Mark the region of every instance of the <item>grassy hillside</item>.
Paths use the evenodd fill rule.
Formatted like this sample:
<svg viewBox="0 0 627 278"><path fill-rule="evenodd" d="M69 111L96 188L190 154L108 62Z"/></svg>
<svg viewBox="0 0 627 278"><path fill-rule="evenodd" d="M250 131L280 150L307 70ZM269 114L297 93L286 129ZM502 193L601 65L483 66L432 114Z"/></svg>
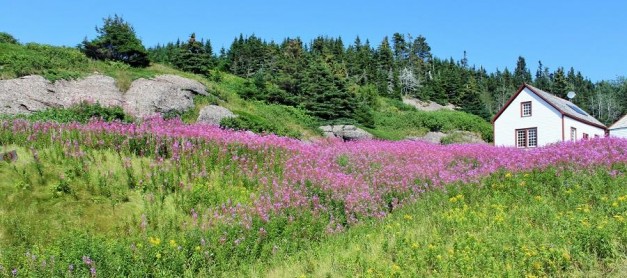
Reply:
<svg viewBox="0 0 627 278"><path fill-rule="evenodd" d="M97 72L113 77L121 91L126 91L134 79L148 78L161 74L175 74L196 80L206 85L211 96L199 96L195 98L196 108L180 116L188 123L195 121L202 106L212 104L224 106L242 117L234 123L230 127L248 129L257 132L264 132L299 138L313 138L321 135L317 127L323 124L307 114L304 110L292 107L242 99L238 94L247 90L246 80L227 73L213 72L211 78L179 71L163 65L155 64L143 69L133 68L123 63L96 61L87 58L75 48L59 47L31 43L23 45L0 43L0 79L7 79L32 74L40 74L52 81L59 79L75 79ZM396 140L404 139L408 136L418 136L430 131L441 131L464 130L478 133L485 141L491 141L492 133L490 124L478 117L462 112L451 111L429 112L420 112L397 101L384 98L378 98L374 116L375 127L367 129L378 138Z"/></svg>
<svg viewBox="0 0 627 278"><path fill-rule="evenodd" d="M10 276L13 270L25 276L123 276L226 276L252 275L287 276L409 276L414 273L449 276L480 276L484 274L522 276L623 275L627 240L626 141L612 138L557 145L532 151L476 145L439 146L418 142L387 142L381 141L304 143L278 136L259 136L201 125L186 125L180 121L155 119L139 124L92 122L86 125L0 120L0 143L3 152L16 150L18 159L14 162L0 161L0 276Z"/></svg>
<svg viewBox="0 0 627 278"><path fill-rule="evenodd" d="M479 276L530 277L578 276L583 277L625 277L627 272L627 177L622 166L622 175L614 176L602 168L582 173L570 171L562 172L550 169L515 174L500 172L477 183L450 185L444 190L425 193L418 201L395 212L383 221L373 221L331 238L311 248L292 255L273 258L270 263L247 265L226 276L293 277L471 277Z"/></svg>

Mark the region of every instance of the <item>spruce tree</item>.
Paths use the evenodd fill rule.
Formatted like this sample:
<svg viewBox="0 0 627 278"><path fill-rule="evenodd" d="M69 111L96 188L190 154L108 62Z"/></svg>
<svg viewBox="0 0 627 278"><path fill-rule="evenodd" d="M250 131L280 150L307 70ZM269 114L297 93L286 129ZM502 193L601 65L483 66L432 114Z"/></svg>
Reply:
<svg viewBox="0 0 627 278"><path fill-rule="evenodd" d="M309 64L303 84L303 91L301 97L300 106L313 115L323 120L331 120L352 118L354 115L356 104L354 96L347 92L344 80L334 76L326 63L319 59L316 59Z"/></svg>
<svg viewBox="0 0 627 278"><path fill-rule="evenodd" d="M149 65L150 61L147 52L140 39L136 35L133 27L121 17L116 16L105 18L103 27L96 27L96 32L100 35L90 42L85 38L79 47L88 57L99 60L107 60L120 61L128 64L134 67L145 67Z"/></svg>

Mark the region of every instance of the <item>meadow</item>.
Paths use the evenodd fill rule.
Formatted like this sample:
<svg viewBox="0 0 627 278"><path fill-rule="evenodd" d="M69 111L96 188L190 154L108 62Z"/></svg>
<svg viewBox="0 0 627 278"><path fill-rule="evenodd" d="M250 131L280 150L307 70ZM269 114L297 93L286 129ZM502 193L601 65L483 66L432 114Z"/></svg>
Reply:
<svg viewBox="0 0 627 278"><path fill-rule="evenodd" d="M608 138L554 145L527 151L486 145L439 145L410 141L376 141L343 142L334 140L304 141L273 135L259 135L198 124L187 124L177 119L152 118L139 123L93 120L83 124L4 119L0 121L0 144L3 152L17 150L17 161L0 161L0 276L39 277L93 277L144 276L165 277L248 276L309 277L332 276L400 277L413 276L522 276L625 275L627 243L627 140Z"/></svg>

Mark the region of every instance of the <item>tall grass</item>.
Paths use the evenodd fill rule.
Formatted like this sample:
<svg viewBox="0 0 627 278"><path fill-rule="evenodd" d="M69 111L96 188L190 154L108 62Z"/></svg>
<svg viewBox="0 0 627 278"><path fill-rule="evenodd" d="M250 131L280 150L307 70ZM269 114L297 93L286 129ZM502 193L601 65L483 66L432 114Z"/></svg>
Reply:
<svg viewBox="0 0 627 278"><path fill-rule="evenodd" d="M138 124L96 121L85 124L5 120L0 122L0 143L5 150L18 149L17 163L0 162L1 223L0 228L0 274L10 276L13 270L26 276L219 276L281 258L306 253L336 239L338 235L371 224L377 230L377 222L401 213L409 216L404 220L422 219L417 210L415 219L411 208L425 198L436 198L428 203L451 213L465 213L463 204L478 210L476 219L458 223L443 213L429 222L434 228L425 239L407 229L402 237L385 235L386 239L429 240L435 249L411 256L409 249L394 248L395 241L380 246L381 264L370 264L376 273L399 275L412 273L410 265L419 261L417 269L455 274L453 262L467 258L468 273L497 272L500 264L465 257L451 258L447 266L423 261L447 252L451 242L439 240L447 234L476 234L479 238L491 233L478 233L493 221L494 232L500 231L497 216L519 228L528 229L527 223L544 227L539 221L547 216L538 209L489 207L485 212L479 208L483 194L504 190L499 200L504 204L538 195L548 201L546 210L551 212L571 208L556 198L579 183L584 193L594 189L606 195L610 207L598 205L596 197L581 193L574 203L587 202L587 210L600 209L587 222L597 225L596 219L621 219L625 210L623 202L627 140L603 139L556 145L531 151L476 145L439 146L418 142L387 142L371 141L344 143L332 140L310 143L272 135L260 136L203 125L187 125L178 120L154 118ZM564 268L550 269L550 252L538 258L542 271L528 274L560 275L586 266L593 270L608 271L615 269L612 263L620 260L625 248L624 225L608 222L606 232L595 244L568 250L573 262ZM500 256L496 238L487 249L469 249L467 253L484 252L488 258ZM564 235L566 227L578 225L581 218L560 219L557 235ZM360 275L369 271L360 265L337 271L338 275ZM301 273L317 275L315 269L329 267L314 261ZM524 237L521 231L508 240L541 244ZM530 260L511 265L516 269L534 267L535 261ZM572 178L595 176L589 185ZM513 214L510 219L497 213L500 209ZM468 187L445 187L464 183L476 184ZM354 257L368 266L368 258ZM389 260L398 265L387 270ZM458 216L469 220L473 214ZM418 231L424 222L413 225ZM558 252L565 251L558 241ZM531 186L520 186L522 180ZM423 214L439 211L433 208ZM526 217L529 212L539 214Z"/></svg>

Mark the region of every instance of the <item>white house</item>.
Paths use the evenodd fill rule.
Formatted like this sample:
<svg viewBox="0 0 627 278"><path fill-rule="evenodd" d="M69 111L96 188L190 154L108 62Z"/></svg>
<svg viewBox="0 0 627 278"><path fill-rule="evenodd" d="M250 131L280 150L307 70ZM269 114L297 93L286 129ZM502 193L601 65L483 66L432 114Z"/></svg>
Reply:
<svg viewBox="0 0 627 278"><path fill-rule="evenodd" d="M530 148L542 146L552 143L566 141L586 140L592 138L604 137L607 127L571 102L560 98L527 84L523 84L494 117L492 121L494 129L494 146L515 146L519 148Z"/></svg>
<svg viewBox="0 0 627 278"><path fill-rule="evenodd" d="M627 138L627 115L625 115L619 120L615 123L609 127L609 135L613 137Z"/></svg>

